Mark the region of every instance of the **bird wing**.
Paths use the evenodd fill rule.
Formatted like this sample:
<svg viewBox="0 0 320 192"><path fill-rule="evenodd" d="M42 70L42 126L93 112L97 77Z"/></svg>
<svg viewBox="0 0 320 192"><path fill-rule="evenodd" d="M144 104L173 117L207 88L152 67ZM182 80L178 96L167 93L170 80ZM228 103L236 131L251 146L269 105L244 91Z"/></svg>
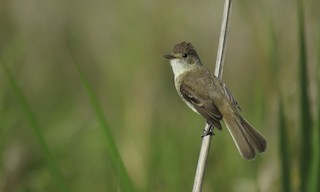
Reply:
<svg viewBox="0 0 320 192"><path fill-rule="evenodd" d="M221 83L221 85L223 89L224 93L228 99L229 101L237 110L239 113L241 110L241 109L238 103L233 96L231 92L226 86L224 83Z"/></svg>
<svg viewBox="0 0 320 192"><path fill-rule="evenodd" d="M191 82L186 79L182 82L180 86L180 92L184 99L192 105L198 112L201 115L212 125L220 130L222 129L220 122L222 119L222 115L219 111L215 104L213 102L211 98L209 97L208 92L204 91L196 92L192 89L192 87L190 83ZM209 85L207 85L200 85L200 87L205 87Z"/></svg>

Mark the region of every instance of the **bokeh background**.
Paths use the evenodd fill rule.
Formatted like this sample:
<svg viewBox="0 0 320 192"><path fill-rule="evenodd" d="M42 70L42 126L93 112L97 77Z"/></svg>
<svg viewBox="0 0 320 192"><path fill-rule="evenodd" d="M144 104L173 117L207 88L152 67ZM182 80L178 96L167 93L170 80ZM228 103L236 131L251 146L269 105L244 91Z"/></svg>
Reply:
<svg viewBox="0 0 320 192"><path fill-rule="evenodd" d="M98 191L191 191L201 142L200 136L204 127L204 120L187 108L177 95L169 62L162 57L177 43L183 41L192 42L205 65L213 71L215 62L224 1L190 1L168 0L156 1L138 0L134 1L116 0L45 0L0 0L0 191L7 192L69 191L75 192ZM318 101L320 58L320 2L316 0L276 1L258 1L240 0L233 3L223 80L232 91L242 109L242 114L268 139L268 150L249 162L242 159L225 128L214 135L208 161L203 191L267 192L272 191L319 191L319 118L320 105Z"/></svg>

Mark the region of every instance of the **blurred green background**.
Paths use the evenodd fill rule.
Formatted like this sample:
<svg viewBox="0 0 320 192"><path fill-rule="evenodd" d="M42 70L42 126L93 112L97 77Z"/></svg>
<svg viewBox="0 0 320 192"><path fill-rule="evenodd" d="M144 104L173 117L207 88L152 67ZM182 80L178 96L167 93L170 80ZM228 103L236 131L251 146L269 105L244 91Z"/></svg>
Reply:
<svg viewBox="0 0 320 192"><path fill-rule="evenodd" d="M204 127L204 120L186 107L175 91L172 72L168 61L162 57L177 43L183 41L192 42L205 65L213 70L215 61L224 1L163 1L85 0L78 1L52 0L1 0L0 5L0 191L7 192L70 191L74 192L99 191L191 191L201 142L200 136ZM273 0L260 2L241 0L233 3L223 80L232 91L242 109L242 113L268 140L268 150L253 161L248 162L242 159L225 128L214 136L208 161L203 191L269 192L284 191L319 191L319 128L320 106L319 102L320 36L320 0L277 1Z"/></svg>

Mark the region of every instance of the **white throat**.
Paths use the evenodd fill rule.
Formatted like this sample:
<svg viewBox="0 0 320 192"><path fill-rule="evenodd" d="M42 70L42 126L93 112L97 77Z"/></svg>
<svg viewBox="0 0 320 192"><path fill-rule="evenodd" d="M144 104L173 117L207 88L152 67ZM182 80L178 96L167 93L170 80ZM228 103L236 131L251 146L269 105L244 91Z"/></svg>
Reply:
<svg viewBox="0 0 320 192"><path fill-rule="evenodd" d="M189 70L187 66L184 66L186 65L178 60L180 59L172 59L170 60L170 64L171 64L174 75L176 77L185 72Z"/></svg>

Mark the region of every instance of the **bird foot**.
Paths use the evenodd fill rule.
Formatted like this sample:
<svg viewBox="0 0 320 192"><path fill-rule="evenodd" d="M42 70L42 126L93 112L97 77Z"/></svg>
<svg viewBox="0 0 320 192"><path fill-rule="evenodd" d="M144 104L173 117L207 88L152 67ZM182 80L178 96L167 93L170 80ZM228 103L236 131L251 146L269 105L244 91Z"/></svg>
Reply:
<svg viewBox="0 0 320 192"><path fill-rule="evenodd" d="M204 129L202 134L201 137L202 138L204 138L206 136L211 135L209 136L215 135L213 131L214 131L214 127L212 126L210 126L209 130Z"/></svg>

